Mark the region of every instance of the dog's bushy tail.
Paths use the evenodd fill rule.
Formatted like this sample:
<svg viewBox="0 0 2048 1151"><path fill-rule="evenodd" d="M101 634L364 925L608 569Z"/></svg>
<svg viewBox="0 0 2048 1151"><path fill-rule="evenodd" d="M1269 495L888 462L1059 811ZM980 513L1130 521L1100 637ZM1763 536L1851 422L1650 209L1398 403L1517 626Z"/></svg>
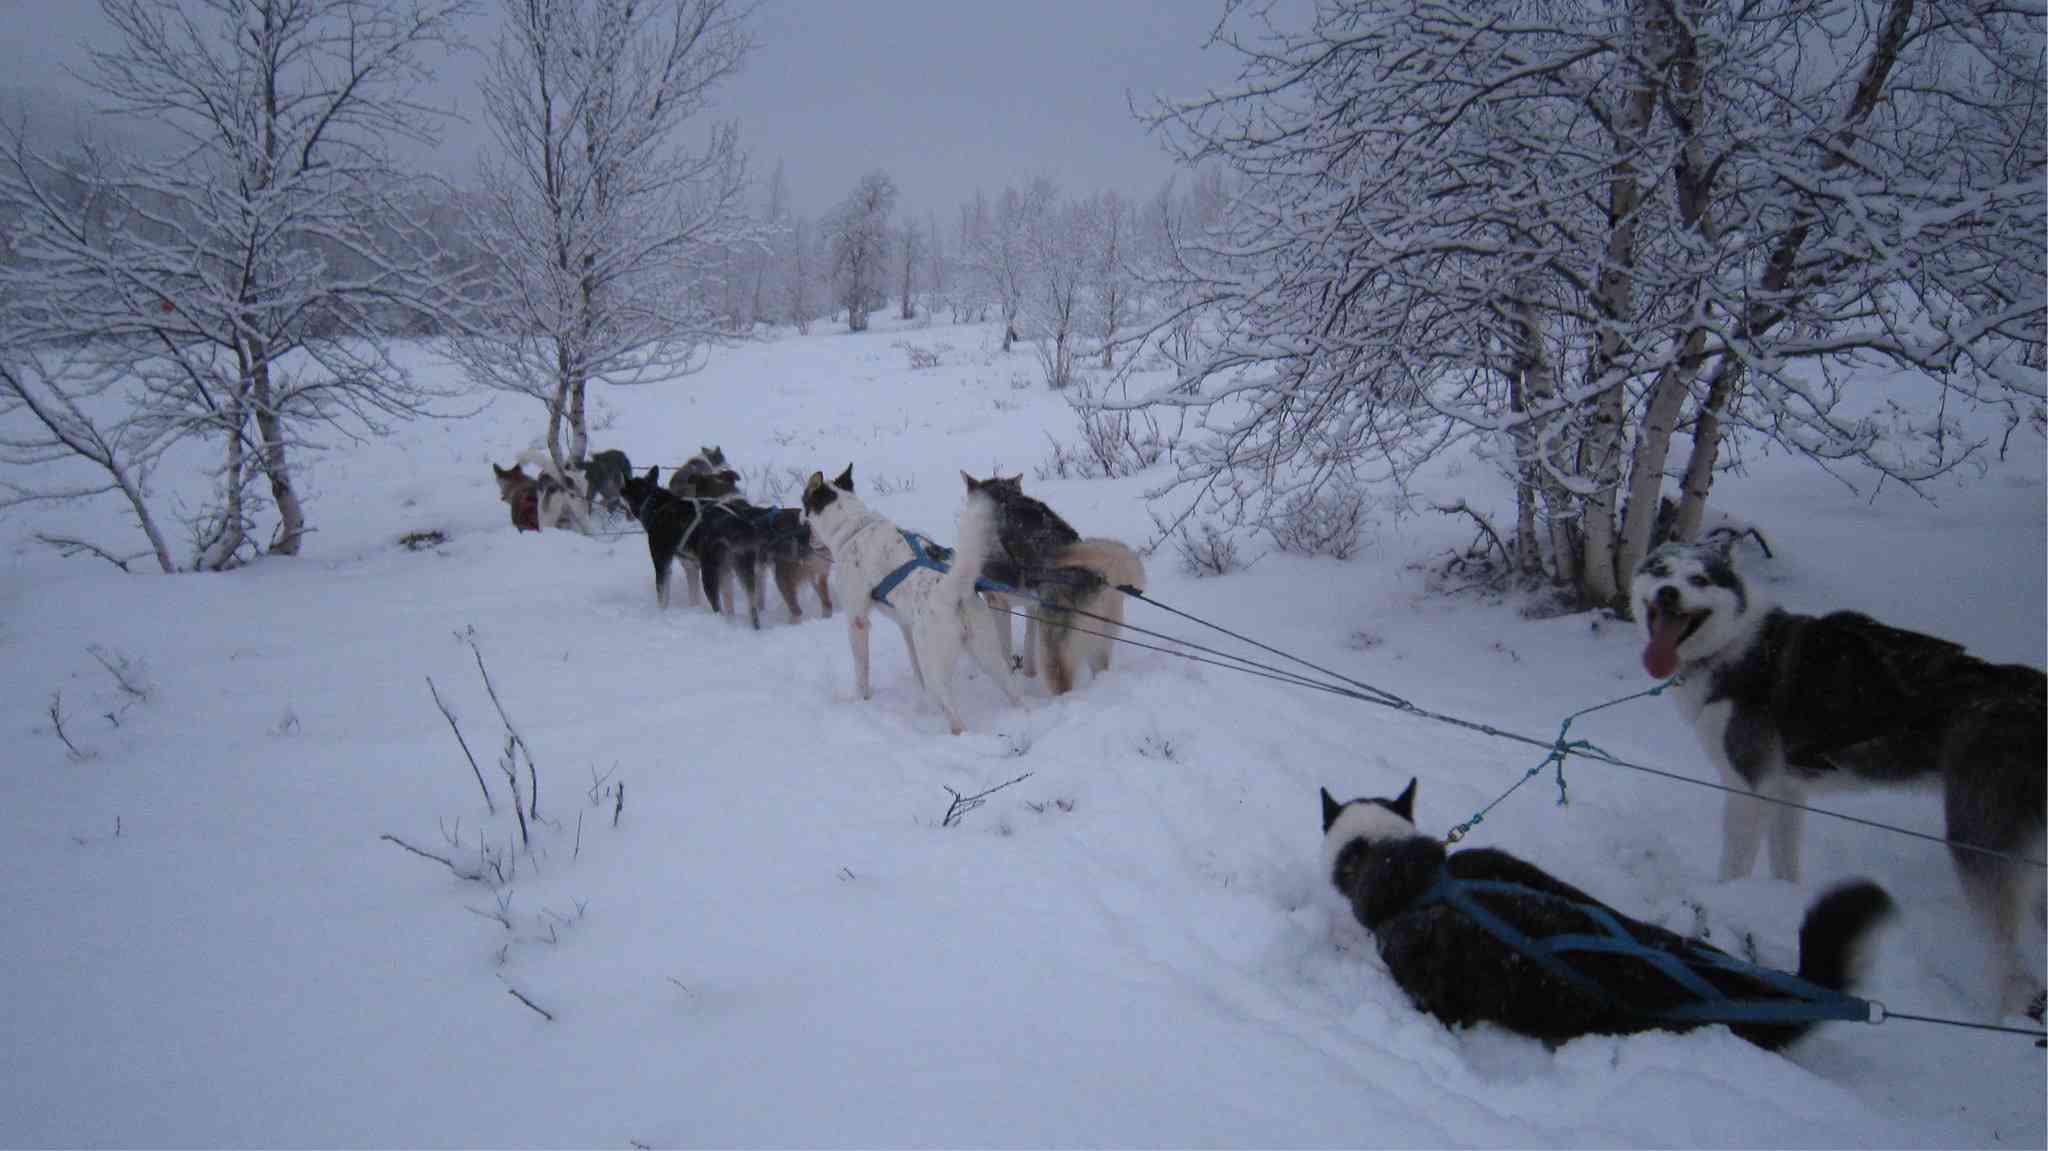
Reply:
<svg viewBox="0 0 2048 1151"><path fill-rule="evenodd" d="M1145 585L1146 577L1142 560L1131 548L1117 540L1097 537L1087 537L1067 546L1058 553L1054 564L1060 567L1080 567L1096 573L1111 588L1130 588L1142 591Z"/></svg>
<svg viewBox="0 0 2048 1151"><path fill-rule="evenodd" d="M1810 906L1800 929L1799 977L1813 985L1851 994L1866 969L1873 934L1894 914L1895 905L1884 889L1867 880L1854 880L1830 890ZM1777 1050L1810 1032L1818 1024L1808 1021L1785 1024L1734 1024L1731 1030L1767 1049Z"/></svg>
<svg viewBox="0 0 2048 1151"><path fill-rule="evenodd" d="M1867 880L1854 880L1830 890L1810 906L1800 929L1800 975L1805 981L1837 991L1849 991L1862 977L1868 964L1870 936L1894 914L1895 903L1880 886Z"/></svg>
<svg viewBox="0 0 2048 1151"><path fill-rule="evenodd" d="M968 496L960 514L957 541L950 567L941 584L948 602L967 602L972 599L987 556L997 546L996 507L993 500L985 494L976 491Z"/></svg>

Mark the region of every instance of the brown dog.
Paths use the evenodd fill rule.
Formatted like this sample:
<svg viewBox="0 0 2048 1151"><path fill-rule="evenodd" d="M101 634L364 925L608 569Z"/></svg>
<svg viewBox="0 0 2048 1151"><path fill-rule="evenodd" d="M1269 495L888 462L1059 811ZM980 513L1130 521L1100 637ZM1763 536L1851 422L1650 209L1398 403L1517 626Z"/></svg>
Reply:
<svg viewBox="0 0 2048 1151"><path fill-rule="evenodd" d="M587 533L589 526L583 500L572 489L552 475L544 472L536 478L526 475L521 465L506 470L493 464L492 469L499 487L501 500L509 506L511 521L517 530L540 532L544 526L552 529L573 528Z"/></svg>

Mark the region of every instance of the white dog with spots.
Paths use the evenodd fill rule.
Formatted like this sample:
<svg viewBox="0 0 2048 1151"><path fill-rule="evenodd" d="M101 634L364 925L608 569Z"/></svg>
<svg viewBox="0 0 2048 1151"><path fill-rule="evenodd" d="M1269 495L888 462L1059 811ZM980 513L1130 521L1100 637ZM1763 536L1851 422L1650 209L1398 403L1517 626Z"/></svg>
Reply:
<svg viewBox="0 0 2048 1151"><path fill-rule="evenodd" d="M946 569L919 554L901 530L854 495L851 465L829 484L818 471L810 476L803 497L804 517L835 558L831 578L836 599L846 608L857 689L862 700L871 698L869 637L871 612L878 610L902 628L917 681L945 713L953 735L965 730L958 707L954 673L958 656L965 650L987 672L1014 705L1019 699L987 610L978 602L975 585L994 536L994 506L986 496L970 496L962 510L954 562ZM905 573L885 587L899 571Z"/></svg>

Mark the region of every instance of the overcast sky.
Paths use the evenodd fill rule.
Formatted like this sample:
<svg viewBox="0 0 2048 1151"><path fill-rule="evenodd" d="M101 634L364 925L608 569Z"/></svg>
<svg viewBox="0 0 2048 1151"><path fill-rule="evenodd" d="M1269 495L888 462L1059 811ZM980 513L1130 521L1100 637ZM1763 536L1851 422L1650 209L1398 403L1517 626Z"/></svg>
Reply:
<svg viewBox="0 0 2048 1151"><path fill-rule="evenodd" d="M815 215L842 197L864 171L879 167L894 176L908 211L949 213L979 187L990 192L1045 174L1076 194L1108 189L1148 196L1174 169L1158 145L1132 117L1127 93L1142 105L1156 95L1189 96L1230 79L1236 68L1227 53L1201 48L1222 8L1220 0L766 0L755 19L759 48L721 98L718 116L738 119L755 175L765 181L779 159L784 163L797 211ZM79 92L61 65L80 61L79 41L105 34L94 0L0 0L7 33L0 44L0 84ZM488 134L481 124L452 126L435 165L453 176L464 174ZM453 58L443 69L442 98L474 119L479 58ZM496 0L486 0L470 34L480 46L495 28Z"/></svg>

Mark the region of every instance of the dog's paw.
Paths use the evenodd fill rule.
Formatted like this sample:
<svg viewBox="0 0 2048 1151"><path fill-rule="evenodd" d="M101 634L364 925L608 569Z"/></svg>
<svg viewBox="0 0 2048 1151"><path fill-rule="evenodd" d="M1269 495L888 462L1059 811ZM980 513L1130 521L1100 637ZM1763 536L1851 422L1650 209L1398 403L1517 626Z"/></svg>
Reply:
<svg viewBox="0 0 2048 1151"><path fill-rule="evenodd" d="M2035 994L2026 1010L2027 1016L2037 1023L2044 1023L2044 1015L2048 1015L2048 990L2044 990Z"/></svg>

